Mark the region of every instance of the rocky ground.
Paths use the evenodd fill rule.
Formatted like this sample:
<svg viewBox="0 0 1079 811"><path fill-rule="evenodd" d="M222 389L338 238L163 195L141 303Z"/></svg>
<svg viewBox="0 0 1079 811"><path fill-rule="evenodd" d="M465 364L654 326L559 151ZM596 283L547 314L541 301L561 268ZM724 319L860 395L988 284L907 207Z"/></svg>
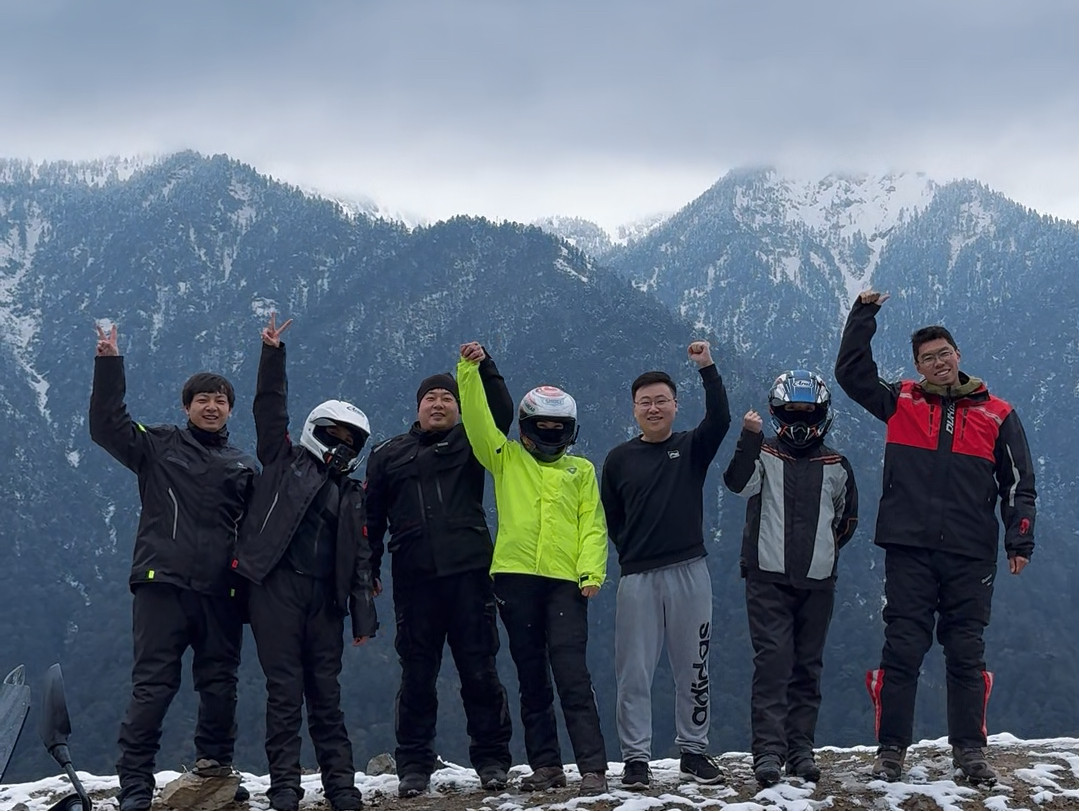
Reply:
<svg viewBox="0 0 1079 811"><path fill-rule="evenodd" d="M737 752L720 757L730 776L725 786L702 786L680 779L676 759L653 762L653 784L647 792L622 791L618 779L622 764L611 764L609 793L596 797L576 797L577 772L569 769L569 788L525 795L513 788L495 795L480 791L474 771L451 765L435 773L430 793L406 801L396 797L397 777L356 775L367 807L387 811L560 811L567 808L594 811L656 811L667 809L715 808L730 811L815 811L826 808L835 811L1018 811L1076 811L1079 807L1079 739L1020 740L1004 734L991 738L990 760L1001 776L995 786L975 788L956 776L951 764L950 749L943 740L919 743L909 753L904 781L891 784L869 778L872 748L824 749L817 753L824 776L816 786L794 778L768 789L760 790L752 776L750 757ZM14 809L20 803L29 811L46 811L68 788L60 777L34 783L0 787L0 809ZM99 811L116 811L116 778L83 776ZM244 782L253 792L247 804L232 803L223 811L266 811L267 778L247 775ZM306 792L300 811L330 811L321 794L317 774L304 777ZM159 787L176 777L175 772L158 775ZM513 769L513 779L529 772L525 766Z"/></svg>

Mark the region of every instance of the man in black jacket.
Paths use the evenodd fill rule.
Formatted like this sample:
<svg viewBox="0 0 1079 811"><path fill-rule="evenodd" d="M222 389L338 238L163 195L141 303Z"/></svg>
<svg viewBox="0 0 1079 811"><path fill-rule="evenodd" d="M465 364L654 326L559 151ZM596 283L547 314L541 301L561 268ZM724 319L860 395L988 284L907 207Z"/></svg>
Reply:
<svg viewBox="0 0 1079 811"><path fill-rule="evenodd" d="M324 794L333 811L353 811L362 807L362 797L355 785L353 754L340 705L339 675L342 667L344 617L351 613L353 645L361 645L377 631L370 549L365 537L365 505L362 484L348 476L358 466L358 454L371 432L366 415L354 406L338 400L323 402L308 415L296 446L289 438L284 344L279 339L291 320L278 327L274 315L264 330L254 406L258 456L265 469L256 484L233 565L237 572L252 582L249 601L250 620L267 686L266 749L270 773L269 800L273 811L296 811L302 795L299 734L304 700L307 705L309 731L320 770Z"/></svg>
<svg viewBox="0 0 1079 811"><path fill-rule="evenodd" d="M960 353L951 334L942 325L918 329L911 337L914 364L922 379L890 383L880 379L870 348L879 309L889 296L868 290L856 300L845 327L836 365L836 379L849 396L887 425L882 491L874 543L885 548L885 639L880 668L866 675L875 710L879 747L873 775L893 782L901 776L907 746L911 743L916 690L921 663L936 634L944 650L947 665L948 727L954 764L973 782L993 782L996 776L986 759L986 708L992 688L992 674L985 669L983 633L988 624L999 549L999 525L993 509L999 499L1009 571L1018 576L1033 553L1036 493L1033 466L1022 423L1010 404L990 394L983 382L959 370Z"/></svg>
<svg viewBox="0 0 1079 811"><path fill-rule="evenodd" d="M470 759L485 789L505 788L510 761L511 724L506 695L494 665L499 645L495 603L489 571L493 546L483 506L484 469L474 456L461 423L456 380L446 373L425 378L417 390L417 420L409 432L381 443L371 455L367 468L368 534L373 550L373 567L377 578L385 533L389 527L397 634L395 643L402 669L402 682L397 698L396 727L399 794L406 798L426 791L436 758L433 746L437 712L436 682L446 641L457 665L470 740ZM506 433L512 423L514 404L493 360L476 344L486 396L499 429Z"/></svg>
<svg viewBox="0 0 1079 811"><path fill-rule="evenodd" d="M154 764L166 712L180 685L182 657L188 647L193 648L192 677L200 698L195 740L197 772L211 777L230 774L236 733L235 718L237 674L242 637L242 615L236 604L229 564L255 472L255 461L228 443L227 422L234 404L234 389L224 377L206 373L195 374L183 385L182 402L189 423L185 426L146 426L132 420L126 408L124 362L118 351L116 325L107 334L99 327L89 418L91 439L137 475L142 505L129 582L133 597L133 643L132 696L120 729L119 795L120 811L143 811L150 808L154 786ZM246 789L239 789L236 796L246 798Z"/></svg>

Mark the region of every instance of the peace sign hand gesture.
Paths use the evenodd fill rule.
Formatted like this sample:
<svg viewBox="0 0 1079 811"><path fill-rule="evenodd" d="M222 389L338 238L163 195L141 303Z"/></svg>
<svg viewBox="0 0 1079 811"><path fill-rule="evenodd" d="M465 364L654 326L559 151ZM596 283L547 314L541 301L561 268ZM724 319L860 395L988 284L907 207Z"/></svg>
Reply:
<svg viewBox="0 0 1079 811"><path fill-rule="evenodd" d="M100 357L113 356L119 356L118 345L118 332L116 324L112 324L109 332L106 334L99 324L95 324L95 328L97 332L96 356Z"/></svg>
<svg viewBox="0 0 1079 811"><path fill-rule="evenodd" d="M268 324L261 332L262 341L265 345L277 348L281 345L280 337L294 321L290 318L279 327L276 326L276 312L271 312Z"/></svg>

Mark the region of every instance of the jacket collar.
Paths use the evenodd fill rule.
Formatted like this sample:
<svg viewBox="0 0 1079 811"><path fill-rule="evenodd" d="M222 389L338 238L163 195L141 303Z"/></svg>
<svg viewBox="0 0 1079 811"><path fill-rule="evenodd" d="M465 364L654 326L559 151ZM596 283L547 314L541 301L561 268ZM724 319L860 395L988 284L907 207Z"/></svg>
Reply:
<svg viewBox="0 0 1079 811"><path fill-rule="evenodd" d="M923 378L918 385L927 393L949 399L959 399L981 392L978 390L986 390L984 383L981 379L967 375L960 371L958 385L953 387L940 386L929 382Z"/></svg>

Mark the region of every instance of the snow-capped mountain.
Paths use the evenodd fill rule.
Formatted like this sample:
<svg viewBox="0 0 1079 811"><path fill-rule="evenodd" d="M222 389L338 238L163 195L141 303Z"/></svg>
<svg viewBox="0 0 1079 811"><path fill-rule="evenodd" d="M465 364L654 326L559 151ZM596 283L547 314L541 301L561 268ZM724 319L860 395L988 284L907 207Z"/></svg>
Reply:
<svg viewBox="0 0 1079 811"><path fill-rule="evenodd" d="M830 369L849 295L851 267L895 295L880 319L879 358L890 375L909 368L909 330L934 319L953 326L970 366L1020 409L1039 463L1043 546L1022 578L1001 579L989 645L998 685L990 706L991 724L1028 737L1071 733L1079 710L1079 645L1072 630L1079 563L1075 411L1079 389L1075 322L1079 293L1076 226L1038 216L970 181L936 187L911 178L835 180L812 191L765 171L735 172L646 235L596 261L584 244L570 245L536 228L462 217L423 227L351 213L339 204L272 181L228 158L181 153L100 183L101 170L65 164L0 173L0 469L0 535L9 554L0 570L0 614L10 631L3 648L35 674L62 660L89 770L110 771L116 727L124 705L130 644L126 575L137 513L135 479L89 441L85 424L96 319L118 323L132 415L147 422L178 421L179 386L193 370L212 369L232 378L239 395L231 432L240 446L252 446L250 411L259 329L270 310L297 319L290 333L290 384L294 415L333 395L357 401L372 418L374 441L404 431L414 417L414 385L427 374L452 368L461 341L482 339L517 396L541 381L566 386L581 404L580 452L600 465L608 449L633 432L628 383L646 368L667 368L678 380L681 427L691 427L700 416L699 382L684 353L691 339L708 336L730 394L735 425L717 460L705 499L717 630L714 744L728 750L746 745L750 660L737 560L744 506L724 492L718 473L728 461L742 412L760 404L766 381L791 364ZM841 563L842 579L828 655L820 743L866 742L872 730L862 677L879 655L880 553L869 544L879 483L880 427L842 404L835 442L852 456L863 495L862 527ZM396 665L388 594L379 605L386 631L375 644L345 656L346 710L359 761L392 747ZM613 742L613 589L603 589L592 609L592 663L606 731ZM261 673L249 655L242 671L240 766L262 769ZM928 659L918 718L919 735L941 734L943 674L939 657ZM191 694L184 690L163 742L161 769L189 762ZM462 760L468 745L459 701L443 702L439 741L445 758ZM670 695L659 673L656 700L657 757L672 740ZM18 752L14 776L53 772L37 746ZM447 666L442 689L453 691L455 676ZM1031 706L1032 688L1047 699ZM513 685L507 657L502 674Z"/></svg>
<svg viewBox="0 0 1079 811"><path fill-rule="evenodd" d="M622 224L610 231L591 221L579 217L555 216L538 219L533 224L545 231L561 238L585 253L597 259L604 259L613 251L631 244L643 238L669 218L670 214L656 214L635 221Z"/></svg>

